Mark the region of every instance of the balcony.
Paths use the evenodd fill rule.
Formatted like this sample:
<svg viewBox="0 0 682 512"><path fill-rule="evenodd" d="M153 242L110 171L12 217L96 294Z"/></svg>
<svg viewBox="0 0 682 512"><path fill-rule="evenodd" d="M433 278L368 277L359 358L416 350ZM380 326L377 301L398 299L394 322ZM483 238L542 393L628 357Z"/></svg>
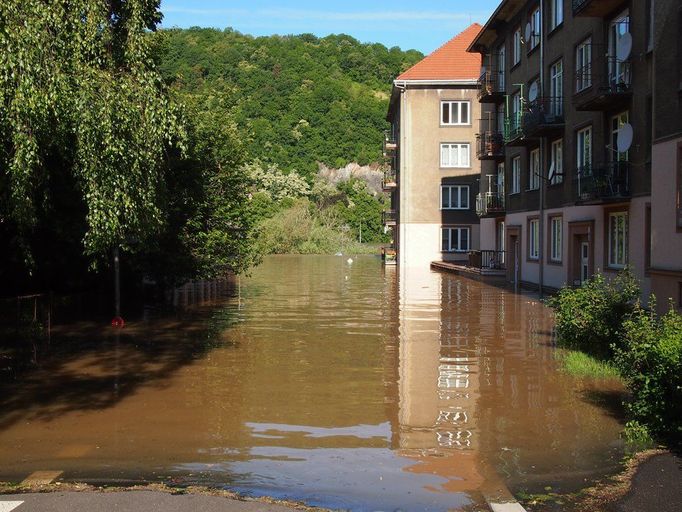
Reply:
<svg viewBox="0 0 682 512"><path fill-rule="evenodd" d="M391 191L397 188L397 172L393 169L384 170L382 183L382 187L384 191Z"/></svg>
<svg viewBox="0 0 682 512"><path fill-rule="evenodd" d="M506 276L506 251L483 250L481 251L473 251L468 254L468 262L467 267L474 270L474 272L486 276Z"/></svg>
<svg viewBox="0 0 682 512"><path fill-rule="evenodd" d="M534 137L547 135L564 129L564 118L563 97L544 97L528 103L527 112L525 115L522 129L525 137Z"/></svg>
<svg viewBox="0 0 682 512"><path fill-rule="evenodd" d="M575 77L576 92L573 97L573 103L576 110L581 111L603 111L619 109L627 105L632 96L632 82L631 63L621 61L609 56L603 63L595 62L578 70Z"/></svg>
<svg viewBox="0 0 682 512"><path fill-rule="evenodd" d="M579 204L597 204L607 202L612 202L630 198L629 180L630 168L630 163L626 161L619 161L588 167L578 168L576 179L576 189L577 195L576 199Z"/></svg>
<svg viewBox="0 0 682 512"><path fill-rule="evenodd" d="M386 210L382 212L382 221L385 226L395 226L397 223L397 212L394 210Z"/></svg>
<svg viewBox="0 0 682 512"><path fill-rule="evenodd" d="M526 145L523 128L524 124L525 112L516 112L509 116L505 117L505 122L503 136L505 144L512 146L521 146Z"/></svg>
<svg viewBox="0 0 682 512"><path fill-rule="evenodd" d="M480 103L492 103L499 104L503 102L505 98L504 76L503 72L499 72L493 68L493 69L484 72L480 77L478 81L479 92L478 93L478 98Z"/></svg>
<svg viewBox="0 0 682 512"><path fill-rule="evenodd" d="M476 211L478 216L483 218L488 217L496 217L505 215L505 197L503 192L487 192L485 193L478 193L476 200Z"/></svg>
<svg viewBox="0 0 682 512"><path fill-rule="evenodd" d="M607 16L620 6L627 3L623 0L573 0L572 3L574 16L590 17L603 17Z"/></svg>
<svg viewBox="0 0 682 512"><path fill-rule="evenodd" d="M477 143L477 156L479 160L488 160L503 161L505 157L504 140L503 133L495 131L483 131L476 135Z"/></svg>
<svg viewBox="0 0 682 512"><path fill-rule="evenodd" d="M389 132L386 132L384 137L383 146L383 156L388 157L393 156L398 147L396 137Z"/></svg>

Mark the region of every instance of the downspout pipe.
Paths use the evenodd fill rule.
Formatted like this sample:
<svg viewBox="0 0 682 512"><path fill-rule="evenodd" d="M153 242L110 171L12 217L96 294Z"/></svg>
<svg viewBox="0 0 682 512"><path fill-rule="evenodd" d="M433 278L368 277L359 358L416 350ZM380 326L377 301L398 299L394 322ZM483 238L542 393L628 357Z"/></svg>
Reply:
<svg viewBox="0 0 682 512"><path fill-rule="evenodd" d="M544 168L545 168L546 141L546 137L541 137L539 150L540 168L541 175L539 180L540 184L539 199L539 238L538 236L539 249L538 253L539 259L539 280L538 287L539 295L542 299L544 292L544 264L545 230L545 190L546 184ZM540 12L540 71L539 76L540 84L540 93L544 97L545 89L545 68L544 64L545 58L545 32L544 1L541 1L539 6Z"/></svg>

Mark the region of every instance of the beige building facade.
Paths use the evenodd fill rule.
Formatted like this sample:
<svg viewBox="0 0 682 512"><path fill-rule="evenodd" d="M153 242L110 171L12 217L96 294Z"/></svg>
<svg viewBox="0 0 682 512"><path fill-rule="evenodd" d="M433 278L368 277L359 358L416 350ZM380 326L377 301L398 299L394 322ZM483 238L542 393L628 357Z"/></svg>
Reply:
<svg viewBox="0 0 682 512"><path fill-rule="evenodd" d="M448 261L467 262L469 252L480 247L479 221L475 209L481 169L475 151L477 126L481 115L481 107L477 100L477 77L481 59L466 52L466 48L481 27L473 25L394 80L388 119L392 127L390 136L389 154L396 177L392 194L392 211L386 219L387 227L393 230L398 264L404 267L428 268L433 261Z"/></svg>

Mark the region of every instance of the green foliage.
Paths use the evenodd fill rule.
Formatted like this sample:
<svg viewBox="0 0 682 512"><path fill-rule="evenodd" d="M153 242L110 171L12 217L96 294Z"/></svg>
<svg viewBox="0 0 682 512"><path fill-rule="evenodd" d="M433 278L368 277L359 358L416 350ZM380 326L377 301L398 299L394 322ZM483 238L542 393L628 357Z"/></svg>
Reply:
<svg viewBox="0 0 682 512"><path fill-rule="evenodd" d="M277 164L271 164L265 168L260 161L256 160L244 166L244 170L246 174L251 180L257 193L265 194L275 201L279 201L287 197L291 198L304 197L310 195L310 186L295 170L287 173L282 172Z"/></svg>
<svg viewBox="0 0 682 512"><path fill-rule="evenodd" d="M682 439L682 317L671 308L667 314L661 317L637 305L632 315L624 323L623 343L616 349L615 361L632 392L632 400L626 405L634 419L649 428L652 433Z"/></svg>
<svg viewBox="0 0 682 512"><path fill-rule="evenodd" d="M4 169L0 218L16 225L19 236L25 238L35 228L41 203L52 199L44 196L44 185L52 180L53 160L63 162L75 181L86 210L87 229L83 235L86 253L100 255L115 245L141 240L158 233L163 221L160 206L163 150L172 142L184 137L176 113L150 60L148 31L160 20L159 2L155 0L45 2L38 0L4 0L0 5L0 165Z"/></svg>
<svg viewBox="0 0 682 512"><path fill-rule="evenodd" d="M609 362L600 360L583 352L567 350L559 352L558 356L561 366L562 371L577 377L583 377L599 379L619 379L620 375L618 370L614 365Z"/></svg>
<svg viewBox="0 0 682 512"><path fill-rule="evenodd" d="M655 443L651 436L649 429L647 426L635 420L631 420L626 423L622 436L627 444L629 450L634 452L646 450L654 447Z"/></svg>
<svg viewBox="0 0 682 512"><path fill-rule="evenodd" d="M340 229L340 220L332 209L318 211L308 199L298 199L291 207L282 209L263 222L260 227L261 232L258 242L258 250L263 254L332 254L353 244L349 236Z"/></svg>
<svg viewBox="0 0 682 512"><path fill-rule="evenodd" d="M276 164L286 171L296 170L311 183L320 162L336 168L353 161L364 164L381 161L382 132L387 126L385 121L391 82L395 76L422 58L418 51L404 52L397 48L388 49L381 44L362 44L348 36L338 34L319 39L313 35L254 37L227 30L193 28L188 30L177 29L162 31L154 35L157 61L166 81L175 89L196 94L222 94L236 107L235 115L239 128L250 134L247 146L250 155L267 165Z"/></svg>
<svg viewBox="0 0 682 512"><path fill-rule="evenodd" d="M370 191L364 181L353 179L338 184L338 190L345 196L345 200L337 203L336 207L340 216L349 228L353 239L367 243L379 243L388 241L387 235L383 233L382 212L385 208L383 198L377 198Z"/></svg>
<svg viewBox="0 0 682 512"><path fill-rule="evenodd" d="M612 355L614 346L618 346L622 335L622 324L631 312L640 294L640 288L631 271L627 268L610 281L599 273L579 288L563 288L557 295L548 301L549 305L555 309L558 343L562 347L585 352L605 359Z"/></svg>

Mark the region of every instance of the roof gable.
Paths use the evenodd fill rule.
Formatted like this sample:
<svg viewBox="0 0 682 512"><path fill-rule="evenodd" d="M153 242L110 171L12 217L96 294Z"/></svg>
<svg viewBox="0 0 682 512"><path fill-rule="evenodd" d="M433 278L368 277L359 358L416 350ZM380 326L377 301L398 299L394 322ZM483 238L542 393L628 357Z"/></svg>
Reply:
<svg viewBox="0 0 682 512"><path fill-rule="evenodd" d="M399 76L396 80L475 80L479 78L481 71L481 54L468 53L467 49L478 35L482 27L479 23L474 23L466 29Z"/></svg>

